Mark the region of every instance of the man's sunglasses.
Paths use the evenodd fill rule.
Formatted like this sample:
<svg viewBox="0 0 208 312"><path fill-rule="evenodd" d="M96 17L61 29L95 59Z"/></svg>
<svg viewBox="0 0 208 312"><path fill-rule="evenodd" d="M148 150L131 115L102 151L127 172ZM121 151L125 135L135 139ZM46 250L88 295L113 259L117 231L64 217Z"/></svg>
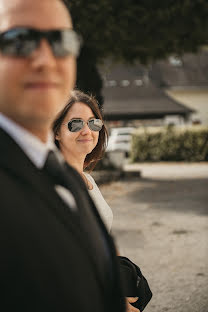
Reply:
<svg viewBox="0 0 208 312"><path fill-rule="evenodd" d="M91 119L87 122L83 121L82 119L72 119L65 125L67 125L70 132L77 132L81 130L84 126L87 123L88 126L90 130L95 131L100 131L102 128L103 124L102 120L98 119Z"/></svg>
<svg viewBox="0 0 208 312"><path fill-rule="evenodd" d="M41 39L46 39L50 46L55 57L65 57L69 55L78 56L80 47L81 40L80 39L76 32L71 29L51 30L43 31L31 28L23 27L17 27L4 32L0 33L0 53L7 56L22 57L29 57L34 50L39 47Z"/></svg>

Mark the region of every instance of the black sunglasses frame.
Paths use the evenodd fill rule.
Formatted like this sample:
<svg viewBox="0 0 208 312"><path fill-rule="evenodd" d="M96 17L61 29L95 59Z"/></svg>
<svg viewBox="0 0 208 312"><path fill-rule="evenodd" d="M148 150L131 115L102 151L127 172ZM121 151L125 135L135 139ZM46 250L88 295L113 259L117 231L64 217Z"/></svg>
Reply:
<svg viewBox="0 0 208 312"><path fill-rule="evenodd" d="M18 57L29 57L34 50L38 48L42 39L46 39L55 57L65 57L71 55L78 57L80 48L82 42L81 38L74 30L70 29L57 29L44 31L33 28L23 27L16 27L18 28L13 28L4 32L0 33L0 53L4 55Z"/></svg>
<svg viewBox="0 0 208 312"><path fill-rule="evenodd" d="M78 119L73 119L69 121L66 125L68 126L68 130L71 132L78 132L83 129L83 126L84 128L85 124L87 124L90 130L96 132L102 131L101 130L103 126L103 123L101 119L95 118L91 119L86 122L84 120L77 118ZM73 128L72 123L75 122L81 122L81 126L77 128L76 129L75 131L72 131ZM95 129L93 126L92 122L96 122L94 121L100 122L100 125L95 125ZM77 127L77 125L75 126Z"/></svg>

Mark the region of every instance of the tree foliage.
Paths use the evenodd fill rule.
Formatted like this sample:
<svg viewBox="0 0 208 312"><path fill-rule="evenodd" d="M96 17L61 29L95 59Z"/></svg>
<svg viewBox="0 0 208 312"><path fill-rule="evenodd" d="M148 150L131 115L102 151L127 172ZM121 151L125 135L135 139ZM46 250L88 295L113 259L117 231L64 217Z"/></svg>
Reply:
<svg viewBox="0 0 208 312"><path fill-rule="evenodd" d="M91 0L69 0L69 4L74 21L75 27L83 36L85 45L94 52L97 60L103 59L107 56L112 56L128 62L139 60L144 63L160 58L163 58L172 53L180 54L186 52L195 52L199 46L207 42L208 18L208 0L101 0L97 1Z"/></svg>
<svg viewBox="0 0 208 312"><path fill-rule="evenodd" d="M158 59L163 59L172 54L180 55L186 52L196 52L201 45L207 44L208 24L208 0L101 0L97 1L93 0L68 0L69 6L73 19L75 27L82 35L84 42L84 50L80 58L80 62L92 68L92 63L97 64L103 61L107 56L117 61L131 63L139 61L143 64L147 64L153 62ZM84 68L79 70L79 74L84 72ZM95 83L96 78L92 83Z"/></svg>

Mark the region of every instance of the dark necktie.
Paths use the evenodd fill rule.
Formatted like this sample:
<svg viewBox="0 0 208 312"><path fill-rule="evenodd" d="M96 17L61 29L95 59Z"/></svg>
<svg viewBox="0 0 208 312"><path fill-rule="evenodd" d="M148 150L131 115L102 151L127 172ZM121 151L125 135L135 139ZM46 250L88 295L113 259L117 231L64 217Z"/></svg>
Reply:
<svg viewBox="0 0 208 312"><path fill-rule="evenodd" d="M75 198L72 194L72 190L73 186L70 179L69 174L66 174L67 170L66 166L67 166L65 162L60 162L57 155L52 151L51 150L48 154L45 164L44 168L43 169L52 180L55 185L60 185L67 189L66 193L64 193L64 195L59 193L60 191L61 190L56 190L59 194L60 196L66 203L71 209L77 212L77 206L75 202Z"/></svg>
<svg viewBox="0 0 208 312"><path fill-rule="evenodd" d="M64 167L64 162L62 165L55 154L55 152L51 151L49 151L45 164L44 168L51 177L53 178L54 182L63 186L66 188L69 188L69 181L65 172Z"/></svg>

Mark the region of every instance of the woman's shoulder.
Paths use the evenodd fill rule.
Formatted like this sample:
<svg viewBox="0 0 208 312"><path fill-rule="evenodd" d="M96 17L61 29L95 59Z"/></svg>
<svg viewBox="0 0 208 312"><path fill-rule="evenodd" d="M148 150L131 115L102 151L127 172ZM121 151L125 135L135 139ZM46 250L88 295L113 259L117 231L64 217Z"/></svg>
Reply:
<svg viewBox="0 0 208 312"><path fill-rule="evenodd" d="M94 185L92 186L97 186L97 185L94 179L91 174L90 174L86 172L84 172L85 177L89 180L87 181L89 181Z"/></svg>
<svg viewBox="0 0 208 312"><path fill-rule="evenodd" d="M94 201L95 204L98 210L98 211L103 219L103 220L107 227L107 228L109 232L112 226L113 216L113 214L111 209L109 206L103 197L103 196L93 177L88 173L85 172L85 176L90 182L93 186L93 189L88 191Z"/></svg>
<svg viewBox="0 0 208 312"><path fill-rule="evenodd" d="M84 174L90 181L94 181L93 177L88 173L86 172L84 172Z"/></svg>

